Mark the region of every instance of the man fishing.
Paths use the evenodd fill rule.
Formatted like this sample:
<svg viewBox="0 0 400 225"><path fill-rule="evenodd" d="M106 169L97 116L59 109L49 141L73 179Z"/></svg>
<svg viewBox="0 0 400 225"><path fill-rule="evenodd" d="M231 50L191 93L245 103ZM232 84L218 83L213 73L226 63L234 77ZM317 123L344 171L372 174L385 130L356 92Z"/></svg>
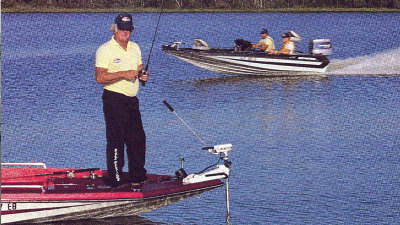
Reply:
<svg viewBox="0 0 400 225"><path fill-rule="evenodd" d="M97 83L103 84L103 108L105 119L107 145L106 149L108 176L105 180L111 186L116 187L128 182L135 184L139 184L147 180L145 165L146 139L139 109L139 101L137 96L139 89L139 79L142 83L149 81L148 72L141 73L143 66L140 48L136 43L129 40L134 29L131 15L127 13L121 13L115 19L115 23L111 25L111 30L113 34L111 40L100 46L96 53L95 74ZM122 175L122 170L124 166L124 144L126 148L128 160L129 178L125 179Z"/></svg>

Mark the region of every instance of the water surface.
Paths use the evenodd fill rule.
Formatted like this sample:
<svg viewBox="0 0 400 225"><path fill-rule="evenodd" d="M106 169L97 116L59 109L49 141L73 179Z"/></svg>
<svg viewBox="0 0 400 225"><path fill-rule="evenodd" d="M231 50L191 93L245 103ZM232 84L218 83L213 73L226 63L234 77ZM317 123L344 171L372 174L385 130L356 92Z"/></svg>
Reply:
<svg viewBox="0 0 400 225"><path fill-rule="evenodd" d="M197 13L193 14L163 14L150 65L151 79L140 91L141 108L148 146L146 167L150 173L174 174L180 165L178 159L184 156L186 172L198 172L218 159L201 151L202 145L162 103L165 98L207 144L233 143L234 149L230 155L232 161L231 202L232 224L397 224L400 219L400 134L398 126L400 122L400 44L394 37L400 36L400 13L224 13L218 14ZM89 14L2 14L1 103L1 162L20 161L44 161L51 167L105 167L105 131L101 98L102 88L94 80L94 55L97 47L112 38L108 28L116 15L107 13ZM309 38L330 38L335 46L328 73L322 77L286 78L240 77L217 74L189 65L161 52L161 45L173 41L183 41L190 47L194 38L202 37L213 47L231 47L237 37L258 42L260 28L268 28L278 47L280 34L287 29L293 29L305 39L297 45L298 49L307 50ZM127 224L223 224L225 220L225 197L223 187L201 195L201 199L191 198L137 217L117 218L91 222L106 224L118 223ZM132 37L140 46L146 63L158 14L141 13L133 15L136 28Z"/></svg>

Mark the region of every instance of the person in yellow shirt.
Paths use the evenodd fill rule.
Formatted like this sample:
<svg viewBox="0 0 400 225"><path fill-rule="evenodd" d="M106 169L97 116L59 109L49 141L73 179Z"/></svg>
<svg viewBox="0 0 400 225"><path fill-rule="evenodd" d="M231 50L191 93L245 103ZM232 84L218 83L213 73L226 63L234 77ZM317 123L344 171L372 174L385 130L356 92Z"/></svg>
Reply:
<svg viewBox="0 0 400 225"><path fill-rule="evenodd" d="M262 29L260 33L262 39L256 44L252 45L253 48L262 50L262 51L266 52L270 52L273 50L275 50L274 40L270 37L268 35L268 30L266 29Z"/></svg>
<svg viewBox="0 0 400 225"><path fill-rule="evenodd" d="M282 41L284 42L282 46L281 50L275 50L270 52L273 54L294 54L295 52L295 46L296 48L294 41L290 40L291 35L289 34L291 33L284 33L282 36Z"/></svg>
<svg viewBox="0 0 400 225"><path fill-rule="evenodd" d="M135 183L139 183L147 180L145 165L146 139L139 109L139 101L136 96L139 90L139 80L147 83L149 74L148 72L141 74L143 67L140 48L135 42L129 41L134 28L131 15L126 13L121 13L115 19L115 23L110 26L113 33L111 40L100 46L96 53L95 71L96 81L103 85L103 109L105 118L107 147L106 146L107 165L108 175L105 179L106 183L114 187L116 187L128 182ZM122 170L124 166L124 144L126 148L128 160L129 179L125 179L122 175Z"/></svg>

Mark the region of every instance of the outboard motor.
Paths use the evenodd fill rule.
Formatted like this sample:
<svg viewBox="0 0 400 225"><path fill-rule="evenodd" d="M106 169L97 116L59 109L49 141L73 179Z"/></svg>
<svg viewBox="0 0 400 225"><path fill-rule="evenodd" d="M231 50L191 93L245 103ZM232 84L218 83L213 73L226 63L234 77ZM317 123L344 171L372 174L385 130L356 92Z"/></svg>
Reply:
<svg viewBox="0 0 400 225"><path fill-rule="evenodd" d="M312 55L321 55L328 56L332 55L332 48L331 41L328 39L313 39L315 40L311 40L309 44L309 54Z"/></svg>
<svg viewBox="0 0 400 225"><path fill-rule="evenodd" d="M209 44L205 41L201 39L194 39L194 46L193 44L192 49L199 50L210 50L210 48Z"/></svg>

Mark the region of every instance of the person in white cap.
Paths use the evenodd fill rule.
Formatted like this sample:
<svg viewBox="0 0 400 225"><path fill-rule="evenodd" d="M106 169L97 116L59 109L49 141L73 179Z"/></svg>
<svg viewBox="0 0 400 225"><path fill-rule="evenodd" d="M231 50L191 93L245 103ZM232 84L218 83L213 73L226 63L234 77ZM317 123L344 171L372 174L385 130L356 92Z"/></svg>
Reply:
<svg viewBox="0 0 400 225"><path fill-rule="evenodd" d="M293 36L289 33L287 32L283 34L282 37L283 44L281 50L275 50L271 51L271 53L276 55L280 54L284 54L288 55L289 54L293 54L295 53L295 49L296 47L294 41L293 42L290 38Z"/></svg>
<svg viewBox="0 0 400 225"><path fill-rule="evenodd" d="M96 53L95 71L96 81L103 85L103 108L105 119L107 145L106 150L108 175L104 180L111 186L116 187L129 182L139 184L147 180L145 165L146 139L139 109L139 101L136 96L139 90L139 80L143 82L147 82L149 78L149 72L141 73L143 66L140 48L135 42L129 41L134 28L131 15L126 13L121 13L115 18L115 22L111 27L113 34L111 40L100 46ZM122 175L122 170L124 166L124 148L125 144L127 153L129 174L127 178Z"/></svg>

